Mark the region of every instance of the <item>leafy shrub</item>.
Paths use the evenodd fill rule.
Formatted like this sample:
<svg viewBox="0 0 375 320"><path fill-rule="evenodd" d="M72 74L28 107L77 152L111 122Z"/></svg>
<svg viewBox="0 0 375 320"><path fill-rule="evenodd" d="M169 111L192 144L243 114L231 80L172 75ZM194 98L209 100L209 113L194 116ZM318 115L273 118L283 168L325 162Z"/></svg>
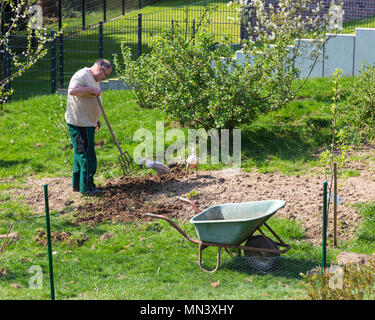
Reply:
<svg viewBox="0 0 375 320"><path fill-rule="evenodd" d="M277 54L278 49L274 48L274 55L268 55L263 59L254 59L254 63L240 64L233 59L234 54L229 37L220 44L215 42L214 35L199 29L194 38L186 39L186 34L175 26L155 38L151 45L151 52L142 56L136 61L132 61L130 49L122 45L122 62L116 56L115 63L116 72L129 84L133 87L137 101L141 107L156 108L162 109L174 119L190 127L202 127L207 130L211 128L224 129L232 129L243 123L247 124L254 120L259 114L267 112L274 106L282 105L288 98L283 82L290 81L279 73L272 72L275 68L276 60L280 60Z"/></svg>
<svg viewBox="0 0 375 320"><path fill-rule="evenodd" d="M316 271L314 275L303 275L306 281L304 284L308 297L314 300L352 300L375 299L375 293L374 281L375 277L375 260L370 260L364 265L351 264L337 267L334 273L328 269L322 274L321 269ZM340 273L337 272L338 269Z"/></svg>
<svg viewBox="0 0 375 320"><path fill-rule="evenodd" d="M350 88L347 90L349 91L347 101L343 107L344 118L342 125L349 128L353 136L360 140L368 141L375 138L375 66L371 66L368 64L363 66L360 75L356 77Z"/></svg>

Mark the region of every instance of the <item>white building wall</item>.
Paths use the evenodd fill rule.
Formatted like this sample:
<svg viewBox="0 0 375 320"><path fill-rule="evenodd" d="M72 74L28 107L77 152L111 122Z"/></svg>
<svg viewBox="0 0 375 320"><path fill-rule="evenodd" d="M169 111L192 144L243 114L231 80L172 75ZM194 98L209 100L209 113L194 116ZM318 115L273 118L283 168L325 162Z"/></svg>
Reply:
<svg viewBox="0 0 375 320"><path fill-rule="evenodd" d="M359 74L362 68L362 63L373 65L375 64L375 28L357 28L354 35L328 35L328 39L321 51L321 55L314 67L310 76L311 78L324 77L330 77L338 69L343 70L343 76L354 76ZM314 41L307 39L301 39L300 47L304 49L301 51L302 55L296 58L296 66L300 71L300 77L303 78L307 76L313 62L309 56ZM235 57L239 63L245 63L245 57L242 51L237 51Z"/></svg>

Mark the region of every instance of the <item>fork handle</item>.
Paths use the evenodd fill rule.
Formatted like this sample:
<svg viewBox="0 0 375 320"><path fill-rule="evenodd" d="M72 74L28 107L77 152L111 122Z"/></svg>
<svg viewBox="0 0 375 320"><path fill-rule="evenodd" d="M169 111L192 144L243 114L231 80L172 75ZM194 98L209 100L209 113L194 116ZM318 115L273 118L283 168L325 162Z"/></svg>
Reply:
<svg viewBox="0 0 375 320"><path fill-rule="evenodd" d="M114 140L116 145L120 152L121 155L123 153L119 143L118 142L107 117L105 113L104 109L100 100L98 96L96 98L99 105L101 111L106 122L108 128Z"/></svg>

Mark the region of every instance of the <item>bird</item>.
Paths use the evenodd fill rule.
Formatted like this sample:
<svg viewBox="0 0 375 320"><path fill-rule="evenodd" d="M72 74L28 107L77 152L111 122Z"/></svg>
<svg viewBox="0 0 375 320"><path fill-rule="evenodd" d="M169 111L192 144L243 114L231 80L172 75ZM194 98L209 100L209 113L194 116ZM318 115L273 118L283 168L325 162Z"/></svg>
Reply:
<svg viewBox="0 0 375 320"><path fill-rule="evenodd" d="M171 174L171 169L167 166L162 163L162 162L154 160L150 160L142 159L139 164L142 167L144 164L147 169L151 169L155 170L159 178L159 181L161 181L160 177L163 175L170 174Z"/></svg>
<svg viewBox="0 0 375 320"><path fill-rule="evenodd" d="M199 161L195 153L195 148L192 148L192 152L187 159L186 164L186 170L185 179L186 177L189 169L195 169L197 175L199 163Z"/></svg>

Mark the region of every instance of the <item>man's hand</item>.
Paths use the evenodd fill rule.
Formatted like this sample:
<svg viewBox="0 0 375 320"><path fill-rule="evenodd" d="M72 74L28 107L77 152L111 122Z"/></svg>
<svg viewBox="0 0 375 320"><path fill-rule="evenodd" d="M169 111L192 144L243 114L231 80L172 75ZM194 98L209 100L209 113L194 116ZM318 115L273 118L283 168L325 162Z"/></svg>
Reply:
<svg viewBox="0 0 375 320"><path fill-rule="evenodd" d="M97 122L96 130L99 130L101 127L101 123L99 119Z"/></svg>
<svg viewBox="0 0 375 320"><path fill-rule="evenodd" d="M92 90L92 94L95 96L100 96L102 92L101 89L97 88L91 88Z"/></svg>

